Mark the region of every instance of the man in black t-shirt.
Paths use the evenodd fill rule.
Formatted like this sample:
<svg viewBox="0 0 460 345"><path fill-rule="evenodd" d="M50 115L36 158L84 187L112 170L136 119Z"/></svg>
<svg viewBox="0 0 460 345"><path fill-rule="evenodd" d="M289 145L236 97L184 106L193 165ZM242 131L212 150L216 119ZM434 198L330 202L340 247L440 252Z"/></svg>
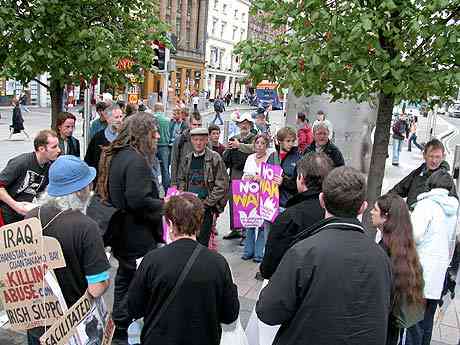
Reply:
<svg viewBox="0 0 460 345"><path fill-rule="evenodd" d="M43 234L57 239L61 246L66 263L66 267L54 270L58 282L67 305L69 309L88 290L89 294L95 298L101 296L109 286L109 273L110 265L105 254L102 238L97 224L91 219L85 215L86 209L91 195L90 187L96 175L96 170L71 154L58 157L49 170L49 182L47 193L39 200L40 206L27 213L26 218L35 217L39 218L44 229ZM44 333L45 329L41 327L28 330L28 345L39 345L39 337Z"/></svg>
<svg viewBox="0 0 460 345"><path fill-rule="evenodd" d="M34 152L25 153L15 157L10 160L5 168L0 174L0 225L7 224L22 220L24 215L33 207L31 203L46 187L48 183L48 172L51 162L55 160L60 153L59 143L56 133L50 130L43 130L38 133L34 140Z"/></svg>

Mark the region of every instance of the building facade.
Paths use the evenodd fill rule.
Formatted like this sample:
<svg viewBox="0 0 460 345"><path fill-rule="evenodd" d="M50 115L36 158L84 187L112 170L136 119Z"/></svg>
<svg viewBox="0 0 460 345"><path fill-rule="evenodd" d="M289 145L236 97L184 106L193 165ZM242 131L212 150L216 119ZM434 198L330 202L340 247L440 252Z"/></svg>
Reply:
<svg viewBox="0 0 460 345"><path fill-rule="evenodd" d="M264 13L260 12L255 15L250 14L248 21L248 39L255 40L259 40L267 42L271 42L273 39L275 37L283 31L280 29L274 29L268 21L264 19Z"/></svg>
<svg viewBox="0 0 460 345"><path fill-rule="evenodd" d="M160 0L160 18L171 26L171 34L177 37L177 50L175 54L171 56L171 71L169 71L168 86L169 95L171 98L178 97L183 98L196 91L202 90L204 86L205 37L206 33L207 12L208 0ZM153 93L164 92L164 76L159 74L147 73L144 82L144 98L148 98Z"/></svg>
<svg viewBox="0 0 460 345"><path fill-rule="evenodd" d="M207 32L206 48L205 75L204 89L209 92L209 96L212 100L219 95L223 96L229 92L236 98L240 95L244 96L244 86L243 82L246 75L240 72L238 57L233 52L234 48L237 43L246 39L248 31L248 21L250 2L245 0L235 0L231 1L221 0L210 0L208 5Z"/></svg>

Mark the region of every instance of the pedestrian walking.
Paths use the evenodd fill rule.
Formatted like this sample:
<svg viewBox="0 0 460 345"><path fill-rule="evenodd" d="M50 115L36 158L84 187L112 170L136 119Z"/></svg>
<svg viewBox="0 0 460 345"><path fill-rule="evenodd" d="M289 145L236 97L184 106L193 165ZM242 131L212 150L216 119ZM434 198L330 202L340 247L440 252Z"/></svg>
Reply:
<svg viewBox="0 0 460 345"><path fill-rule="evenodd" d="M195 92L192 98L193 109L194 111L198 111L198 109L200 98L196 92Z"/></svg>
<svg viewBox="0 0 460 345"><path fill-rule="evenodd" d="M267 162L269 155L268 148L270 140L265 134L258 134L254 141L254 147L255 153L248 156L245 162L242 179L258 182L261 180L261 164ZM257 228L246 228L245 231L246 237L244 241L244 253L242 257L243 260L248 260L253 259L254 262L259 263L263 261L266 238L266 232L262 226Z"/></svg>
<svg viewBox="0 0 460 345"><path fill-rule="evenodd" d="M106 244L112 247L113 254L118 261L118 267L115 279L113 318L116 328L113 344L126 344L127 338L127 330L132 320L128 313L127 304L127 296L130 283L133 279L136 268L136 260L142 257L152 249L156 248L158 243L163 241L161 222L162 203L152 175L152 166L159 134L152 115L147 113L138 113L131 116L124 121L117 137L109 146L103 148L97 185L97 192L102 200L109 202L117 211L112 218L107 231L109 239Z"/></svg>
<svg viewBox="0 0 460 345"><path fill-rule="evenodd" d="M319 200L319 195L322 189L322 184L325 178L333 168L333 163L328 156L323 153L309 153L297 162L297 179L296 181L298 193L292 196L286 203L286 210L277 217L274 223L270 226L270 230L265 248L265 255L260 267L261 276L265 279L270 279L276 270L284 255L300 232L310 227L324 218L324 210L321 206Z"/></svg>
<svg viewBox="0 0 460 345"><path fill-rule="evenodd" d="M225 164L228 169L230 169L230 181L242 179L244 167L247 157L254 152L254 147L253 145L256 135L250 131L254 123L250 113L246 113L238 117L235 117L234 119L239 129L240 133L230 138L227 145L227 149L224 151L223 158ZM236 228L233 222L233 207L230 207L230 232L222 238L227 239L242 238L241 229ZM230 205L232 205L232 195L230 192Z"/></svg>
<svg viewBox="0 0 460 345"><path fill-rule="evenodd" d="M307 344L313 341L317 345L339 345L343 344L356 345L385 345L391 301L392 284L391 265L386 253L368 236L367 232L356 217L367 209L366 194L366 183L362 174L353 168L340 167L331 171L325 179L320 197L321 206L325 209L325 219L300 234L297 242L287 251L278 267L265 288L261 292L255 309L260 320L269 325L281 325L273 343L275 345Z"/></svg>
<svg viewBox="0 0 460 345"><path fill-rule="evenodd" d="M417 200L418 195L427 191L426 182L433 173L439 170L449 171L450 169L449 165L445 160L445 148L441 141L437 139L433 139L426 143L425 145L423 153L424 162L419 167L414 170L391 189L391 191L406 199L407 206L412 210ZM455 185L453 185L449 195L456 196L457 194L455 189Z"/></svg>
<svg viewBox="0 0 460 345"><path fill-rule="evenodd" d="M387 345L404 344L405 334L405 329L415 324L423 318L425 306L423 291L424 284L421 266L417 252L409 210L404 200L398 195L391 193L382 196L377 199L371 212L372 223L378 230L378 236L377 241L389 256L391 262L394 285L393 296L393 303L388 326Z"/></svg>
<svg viewBox="0 0 460 345"><path fill-rule="evenodd" d="M324 122L318 122L313 127L313 132L314 140L310 146L308 146L304 152L304 154L311 152L324 152L333 162L335 167L339 167L345 165L344 159L342 153L336 145L331 142L330 137L330 131L328 125Z"/></svg>
<svg viewBox="0 0 460 345"><path fill-rule="evenodd" d="M218 124L223 125L223 121L221 116L222 114L225 110L225 105L220 95L214 101L214 105L215 117L212 121L213 124L216 124L216 122L218 119L220 123Z"/></svg>
<svg viewBox="0 0 460 345"><path fill-rule="evenodd" d="M170 155L171 155L169 143L170 141L170 119L165 115L164 111L164 107L162 103L155 103L154 108L154 117L158 122L158 126L160 137L158 141L158 146L156 155L159 161L161 170L162 184L164 190L166 193L170 185L170 180L171 180L169 171L170 163Z"/></svg>
<svg viewBox="0 0 460 345"><path fill-rule="evenodd" d="M95 168L98 176L99 170L99 165L102 152L103 148L106 147L116 139L120 130L122 124L123 118L123 114L121 110L118 106L114 105L105 109L105 115L107 123L107 127L94 135L89 144L86 153L84 160L90 166Z"/></svg>
<svg viewBox="0 0 460 345"><path fill-rule="evenodd" d="M21 111L28 112L30 112L30 110L27 106L28 101L28 97L26 93L24 91L19 98L19 102L21 110Z"/></svg>
<svg viewBox="0 0 460 345"><path fill-rule="evenodd" d="M49 171L49 183L46 194L39 199L40 206L27 213L26 218L38 217L42 225L44 236L53 237L59 242L65 259L66 267L53 270L68 308L72 306L87 292L94 298L102 296L109 286L109 275L110 265L105 254L102 238L97 224L91 219L85 215L87 206L91 197L91 184L96 175L95 169L90 167L78 158L71 155L62 155L54 162ZM44 326L27 330L28 345L41 345L39 339L45 332Z"/></svg>
<svg viewBox="0 0 460 345"><path fill-rule="evenodd" d="M453 256L456 240L456 229L457 213L459 204L457 198L448 195L455 183L447 171L441 169L430 176L426 183L428 191L419 195L411 218L414 231L414 237L418 254L423 271L425 307L424 318L414 326L409 328L407 332L408 339L406 343L410 345L429 345L431 341L434 317L442 293L447 270Z"/></svg>
<svg viewBox="0 0 460 345"><path fill-rule="evenodd" d="M51 163L56 160L60 153L59 142L56 133L51 130L41 130L34 139L34 151L19 155L9 160L6 166L0 174L0 208L1 214L0 221L0 225L8 224L22 220L25 214L33 207L32 203L46 187L48 184L48 173Z"/></svg>
<svg viewBox="0 0 460 345"><path fill-rule="evenodd" d="M307 147L312 144L313 140L313 131L309 124L309 121L305 112L299 112L297 115L297 128L298 148L301 153L304 153Z"/></svg>
<svg viewBox="0 0 460 345"><path fill-rule="evenodd" d="M178 186L178 176L180 165L185 157L190 153L193 152L193 147L191 141L190 131L194 129L202 127L202 119L200 113L196 112L193 112L190 117L190 128L185 129L184 132L177 137L174 142L171 153L171 186Z"/></svg>
<svg viewBox="0 0 460 345"><path fill-rule="evenodd" d="M423 153L423 146L417 143L417 134L416 136L417 129L417 125L418 119L415 115L411 122L410 127L410 131L408 143L408 151L411 152L412 145L411 147L412 142L418 149L420 149Z"/></svg>
<svg viewBox="0 0 460 345"><path fill-rule="evenodd" d="M406 137L407 124L405 120L405 115L401 112L399 119L393 124L392 128L393 136L392 134L393 142L393 146L392 165L397 166L399 165L399 155L402 148L402 144Z"/></svg>
<svg viewBox="0 0 460 345"><path fill-rule="evenodd" d="M198 242L207 247L209 243L214 215L222 213L227 202L227 196L229 188L229 178L223 161L219 154L207 148L208 142L208 130L205 128L195 128L190 131L191 142L193 151L189 153L181 160L177 178L179 190L196 194L203 203L205 210L203 222L198 238Z"/></svg>
<svg viewBox="0 0 460 345"><path fill-rule="evenodd" d="M79 140L74 137L73 134L75 128L76 118L72 113L66 112L60 112L57 116L55 128L55 132L58 134L59 144L60 150L62 155L73 155L80 158L80 145Z"/></svg>
<svg viewBox="0 0 460 345"><path fill-rule="evenodd" d="M205 212L202 202L195 196L186 194L179 196L172 196L165 206L165 217L170 226L170 235L173 243L149 252L142 261L129 290L129 311L132 319L144 318L144 325L141 336L141 343L147 345L162 344L219 345L222 333L221 324L230 324L238 318L239 308L237 288L233 281L229 265L223 256L202 246L197 240L203 221Z"/></svg>
<svg viewBox="0 0 460 345"><path fill-rule="evenodd" d="M21 133L21 132L25 135L26 139L30 139L30 137L26 131L25 130L24 125L24 121L19 101L13 99L13 106L14 106L13 110L12 123L10 126L10 134L8 140L12 140L11 139L14 134Z"/></svg>

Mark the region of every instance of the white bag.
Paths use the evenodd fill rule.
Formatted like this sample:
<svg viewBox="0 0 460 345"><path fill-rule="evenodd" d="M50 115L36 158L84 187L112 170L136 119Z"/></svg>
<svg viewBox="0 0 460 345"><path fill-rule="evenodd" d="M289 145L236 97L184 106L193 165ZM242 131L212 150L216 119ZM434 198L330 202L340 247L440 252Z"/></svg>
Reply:
<svg viewBox="0 0 460 345"><path fill-rule="evenodd" d="M249 345L268 345L272 344L279 329L280 325L275 326L271 326L266 324L259 320L255 310L255 305L251 315L248 324L246 328L246 333ZM268 280L264 280L262 285L261 290L268 284Z"/></svg>
<svg viewBox="0 0 460 345"><path fill-rule="evenodd" d="M240 319L238 316L237 320L230 324L221 324L222 330L222 334L221 338L220 345L248 345L248 341L245 333L243 330Z"/></svg>

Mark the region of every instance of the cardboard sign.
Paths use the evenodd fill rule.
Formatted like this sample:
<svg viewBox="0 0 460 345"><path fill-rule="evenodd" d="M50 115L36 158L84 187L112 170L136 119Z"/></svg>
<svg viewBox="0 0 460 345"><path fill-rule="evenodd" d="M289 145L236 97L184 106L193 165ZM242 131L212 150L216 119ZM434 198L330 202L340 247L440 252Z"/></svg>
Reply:
<svg viewBox="0 0 460 345"><path fill-rule="evenodd" d="M40 338L41 345L59 345L74 344L78 345L93 344L110 344L115 328L113 321L102 298L93 299L87 291L74 305L65 312L63 316L48 329Z"/></svg>
<svg viewBox="0 0 460 345"><path fill-rule="evenodd" d="M23 330L52 324L63 315L62 307L57 298L44 279L44 275L49 270L66 266L61 247L56 239L42 235L41 223L36 217L0 227L0 295L12 329Z"/></svg>
<svg viewBox="0 0 460 345"><path fill-rule="evenodd" d="M243 227L247 228L254 227L260 227L263 223L263 219L259 213L259 195L260 187L258 182L245 180L233 180L232 183L233 205L232 203L233 211L233 221L236 228Z"/></svg>
<svg viewBox="0 0 460 345"><path fill-rule="evenodd" d="M273 222L279 214L279 189L277 184L273 180L275 176L281 176L283 171L280 166L266 163L262 163L261 166L260 196L259 211L262 218L270 222Z"/></svg>

